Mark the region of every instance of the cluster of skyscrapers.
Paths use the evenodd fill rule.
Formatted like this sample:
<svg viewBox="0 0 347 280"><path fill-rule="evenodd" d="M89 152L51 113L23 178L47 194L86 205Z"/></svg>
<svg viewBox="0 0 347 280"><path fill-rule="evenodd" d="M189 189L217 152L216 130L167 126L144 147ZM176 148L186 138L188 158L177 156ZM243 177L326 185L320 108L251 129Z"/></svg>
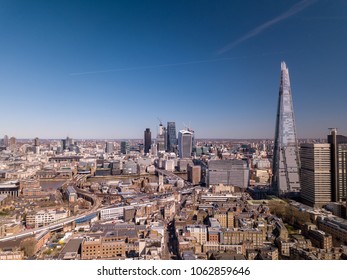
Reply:
<svg viewBox="0 0 347 280"><path fill-rule="evenodd" d="M271 191L278 196L301 197L302 201L310 205L320 207L330 203L342 203L346 202L347 184L347 136L338 135L336 128L331 128L326 143L303 143L299 145L297 137L289 73L286 63L282 62L281 69L280 82L273 153ZM152 140L152 131L147 127L144 132L144 139L143 150L145 155L151 153L156 156L158 152L176 153L181 160L191 158L194 146L194 131L189 128L177 132L175 122L168 121L166 128L160 120L157 136ZM219 167L214 169L212 162L209 176L209 180L216 181L221 181L225 184L229 184L235 181L235 177L230 170L242 169L246 170L245 162L240 161L230 162L215 162ZM61 140L60 153L65 150L79 153L79 149L74 140L68 137ZM5 136L0 142L1 149L16 145L16 138ZM121 154L127 154L130 149L128 142L122 141L120 145ZM248 178L244 178L243 172L236 185L247 187ZM112 142L106 142L105 149L110 155L115 150ZM39 139L35 137L33 149L35 153L39 153L40 145ZM218 168L226 172L223 176L217 173ZM200 154L197 149L196 154Z"/></svg>
<svg viewBox="0 0 347 280"><path fill-rule="evenodd" d="M152 133L148 127L144 132L144 153L146 154L150 152L150 150L154 149L159 152L178 152L179 158L190 158L193 150L194 136L194 131L188 128L185 130L179 130L177 138L176 130L176 126L175 122L167 122L167 127L163 126L162 122L160 122L158 134L153 145L152 140Z"/></svg>

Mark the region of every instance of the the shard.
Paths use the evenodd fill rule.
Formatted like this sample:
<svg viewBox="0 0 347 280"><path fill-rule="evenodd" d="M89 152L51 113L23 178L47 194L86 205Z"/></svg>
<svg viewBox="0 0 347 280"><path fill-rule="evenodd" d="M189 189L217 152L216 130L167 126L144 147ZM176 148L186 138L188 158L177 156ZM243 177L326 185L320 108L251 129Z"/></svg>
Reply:
<svg viewBox="0 0 347 280"><path fill-rule="evenodd" d="M273 158L273 167L272 190L278 196L299 194L300 188L299 168L300 166L298 145L296 133L294 114L290 83L288 68L286 66L285 62L281 62L281 76L277 114L276 121L275 138Z"/></svg>

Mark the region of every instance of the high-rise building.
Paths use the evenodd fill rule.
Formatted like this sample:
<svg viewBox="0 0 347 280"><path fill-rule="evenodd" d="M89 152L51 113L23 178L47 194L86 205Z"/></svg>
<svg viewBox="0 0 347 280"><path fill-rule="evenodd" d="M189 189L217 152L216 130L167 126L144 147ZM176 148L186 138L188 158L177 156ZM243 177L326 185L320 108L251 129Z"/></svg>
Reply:
<svg viewBox="0 0 347 280"><path fill-rule="evenodd" d="M292 194L298 194L300 190L300 186L299 171L300 165L299 152L297 140L293 106L288 69L283 61L281 64L281 77L276 122L273 161L273 169L272 188L275 194L279 195Z"/></svg>
<svg viewBox="0 0 347 280"><path fill-rule="evenodd" d="M68 149L70 146L71 144L72 146L72 142L73 140L71 138L67 137L66 140L66 144Z"/></svg>
<svg viewBox="0 0 347 280"><path fill-rule="evenodd" d="M331 167L332 199L333 202L341 202L346 200L347 186L347 137L342 135L337 135L337 129L332 127L331 133L328 137L328 141L331 145Z"/></svg>
<svg viewBox="0 0 347 280"><path fill-rule="evenodd" d="M158 157L158 147L157 143L153 143L151 146L151 154L156 157L157 155Z"/></svg>
<svg viewBox="0 0 347 280"><path fill-rule="evenodd" d="M173 152L176 150L177 142L176 129L175 122L167 122L167 151L169 152Z"/></svg>
<svg viewBox="0 0 347 280"><path fill-rule="evenodd" d="M300 151L301 173L300 180L301 190L300 194L304 203L314 207L322 207L331 201L331 177L330 144L320 144L306 143L300 145Z"/></svg>
<svg viewBox="0 0 347 280"><path fill-rule="evenodd" d="M180 130L178 136L178 143L179 157L182 158L190 158L192 153L193 138L193 134L191 131L185 130Z"/></svg>
<svg viewBox="0 0 347 280"><path fill-rule="evenodd" d="M195 131L190 128L188 128L188 131L192 133L192 149L196 148L195 147Z"/></svg>
<svg viewBox="0 0 347 280"><path fill-rule="evenodd" d="M15 137L11 137L9 140L9 146L15 146L17 143L17 139Z"/></svg>
<svg viewBox="0 0 347 280"><path fill-rule="evenodd" d="M62 149L65 150L69 150L67 149L71 148L69 147L74 145L74 140L72 138L66 137L66 139L62 139L61 141L62 145Z"/></svg>
<svg viewBox="0 0 347 280"><path fill-rule="evenodd" d="M114 152L114 146L112 142L106 142L105 151L106 153L110 154Z"/></svg>
<svg viewBox="0 0 347 280"><path fill-rule="evenodd" d="M125 141L122 141L120 144L121 153L124 154L128 154L130 150L129 143Z"/></svg>
<svg viewBox="0 0 347 280"><path fill-rule="evenodd" d="M67 148L67 146L66 139L62 139L61 142L62 150L66 150Z"/></svg>
<svg viewBox="0 0 347 280"><path fill-rule="evenodd" d="M34 146L36 147L40 145L39 140L39 139L37 136L34 140Z"/></svg>
<svg viewBox="0 0 347 280"><path fill-rule="evenodd" d="M167 138L166 133L167 135L166 129L162 124L161 122L160 122L158 135L156 140L159 153L160 152L164 152L166 149L167 142Z"/></svg>
<svg viewBox="0 0 347 280"><path fill-rule="evenodd" d="M3 139L3 145L6 147L10 146L9 145L9 138L6 134Z"/></svg>
<svg viewBox="0 0 347 280"><path fill-rule="evenodd" d="M144 130L144 152L145 154L149 153L149 151L151 147L151 141L152 143L151 136L151 132L149 128L146 128L145 132Z"/></svg>

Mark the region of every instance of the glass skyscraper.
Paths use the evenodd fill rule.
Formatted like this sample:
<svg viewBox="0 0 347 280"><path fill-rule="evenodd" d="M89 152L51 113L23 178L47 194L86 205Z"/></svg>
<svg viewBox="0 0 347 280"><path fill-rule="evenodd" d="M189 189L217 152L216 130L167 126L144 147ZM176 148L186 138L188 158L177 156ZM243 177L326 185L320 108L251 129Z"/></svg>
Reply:
<svg viewBox="0 0 347 280"><path fill-rule="evenodd" d="M175 122L167 122L167 151L170 152L174 152L176 148L177 143L176 130Z"/></svg>
<svg viewBox="0 0 347 280"><path fill-rule="evenodd" d="M347 137L343 135L337 135L337 128L331 128L331 133L328 137L328 141L331 145L331 175L332 191L331 189L332 197L332 202L339 202L346 201L347 185Z"/></svg>
<svg viewBox="0 0 347 280"><path fill-rule="evenodd" d="M190 158L192 153L193 139L193 133L190 131L184 130L180 130L178 136L178 147L179 157L182 158Z"/></svg>
<svg viewBox="0 0 347 280"><path fill-rule="evenodd" d="M300 192L300 187L299 170L300 166L299 153L295 124L293 106L290 83L288 68L286 66L285 62L281 62L281 77L277 112L275 134L275 138L273 160L273 168L272 189L276 195L297 194Z"/></svg>
<svg viewBox="0 0 347 280"><path fill-rule="evenodd" d="M144 130L144 152L145 154L149 153L149 151L151 147L151 143L152 141L151 136L151 132L149 128L146 128L145 132Z"/></svg>

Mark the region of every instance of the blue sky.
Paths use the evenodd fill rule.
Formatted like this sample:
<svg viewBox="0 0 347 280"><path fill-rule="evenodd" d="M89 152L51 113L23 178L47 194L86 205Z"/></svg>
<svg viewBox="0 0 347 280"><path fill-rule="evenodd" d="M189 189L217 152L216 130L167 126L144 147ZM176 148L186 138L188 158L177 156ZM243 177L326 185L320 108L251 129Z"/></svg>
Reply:
<svg viewBox="0 0 347 280"><path fill-rule="evenodd" d="M5 134L19 138L63 138L68 135L74 138L142 138L146 126L156 133L159 118L165 121L175 121L178 129L189 123L196 132L196 138L272 138L274 133L281 60L286 61L290 74L298 138L325 137L329 127L338 127L340 134L347 134L347 86L346 82L347 66L347 1L343 0L285 0L171 1L30 1L0 0L0 136Z"/></svg>

